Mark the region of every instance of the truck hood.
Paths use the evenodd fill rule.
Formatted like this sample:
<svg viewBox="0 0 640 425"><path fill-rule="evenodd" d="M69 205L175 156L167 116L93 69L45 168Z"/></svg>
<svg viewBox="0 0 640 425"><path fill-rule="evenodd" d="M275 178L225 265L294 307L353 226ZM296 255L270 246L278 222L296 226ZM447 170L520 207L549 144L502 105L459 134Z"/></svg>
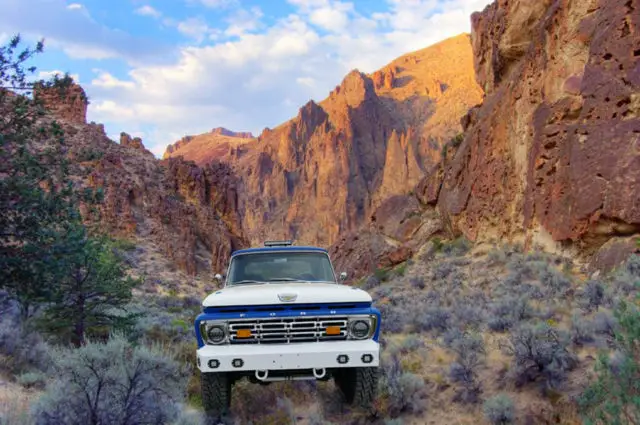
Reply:
<svg viewBox="0 0 640 425"><path fill-rule="evenodd" d="M252 284L229 286L215 292L206 297L202 304L205 307L237 306L287 304L332 303L355 302L371 302L372 298L366 291L345 285L326 283L299 283L286 283Z"/></svg>

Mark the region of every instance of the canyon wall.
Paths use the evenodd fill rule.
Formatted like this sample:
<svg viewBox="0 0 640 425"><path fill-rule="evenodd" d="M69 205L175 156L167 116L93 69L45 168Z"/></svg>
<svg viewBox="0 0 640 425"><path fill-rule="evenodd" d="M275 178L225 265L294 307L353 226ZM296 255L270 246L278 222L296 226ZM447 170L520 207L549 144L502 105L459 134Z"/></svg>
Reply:
<svg viewBox="0 0 640 425"><path fill-rule="evenodd" d="M293 239L299 244L331 245L348 232L359 228L388 197L407 194L440 160L443 146L462 131L460 120L469 108L481 102L482 92L474 77L471 43L469 34L463 34L422 50L402 56L370 75L354 69L322 102L310 101L300 109L296 117L273 129L267 129L255 140L237 137L233 140L225 136L200 135L167 148L166 157L182 157L202 165L216 159L229 164L241 180L239 210L243 226L252 244L260 244L267 239Z"/></svg>
<svg viewBox="0 0 640 425"><path fill-rule="evenodd" d="M582 252L591 253L612 237L638 234L640 228L640 0L525 1L499 0L472 16L472 45L477 81L487 94L483 104L470 110L464 121L465 137L454 159L446 169L437 207L460 231L471 240L505 239L555 248L569 245Z"/></svg>
<svg viewBox="0 0 640 425"><path fill-rule="evenodd" d="M213 162L202 167L179 158L172 158L161 161L145 148L143 141L124 132L120 136L120 144L106 137L103 125L86 122L86 97L79 96L84 92L80 86L73 84L65 90L49 89L35 93L50 113L44 120L57 119L64 130L68 157L71 161L70 171L77 186L102 190L104 200L95 208L82 204L81 212L86 222L116 237L132 238L156 245L179 269L192 276L203 271L219 272L225 269L232 250L248 246L238 214L238 182L231 168L223 163Z"/></svg>

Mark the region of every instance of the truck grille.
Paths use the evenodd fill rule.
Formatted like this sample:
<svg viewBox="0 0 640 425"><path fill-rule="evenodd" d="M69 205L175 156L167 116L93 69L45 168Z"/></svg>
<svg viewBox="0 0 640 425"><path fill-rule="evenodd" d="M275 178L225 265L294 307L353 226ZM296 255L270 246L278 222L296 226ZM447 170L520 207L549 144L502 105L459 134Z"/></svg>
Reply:
<svg viewBox="0 0 640 425"><path fill-rule="evenodd" d="M228 322L230 340L230 344L257 344L290 343L347 340L347 317L333 317L302 317L232 320ZM326 330L329 327L339 328L339 334L329 335ZM238 331L244 331L245 337L238 337ZM246 331L250 331L250 336L246 336Z"/></svg>

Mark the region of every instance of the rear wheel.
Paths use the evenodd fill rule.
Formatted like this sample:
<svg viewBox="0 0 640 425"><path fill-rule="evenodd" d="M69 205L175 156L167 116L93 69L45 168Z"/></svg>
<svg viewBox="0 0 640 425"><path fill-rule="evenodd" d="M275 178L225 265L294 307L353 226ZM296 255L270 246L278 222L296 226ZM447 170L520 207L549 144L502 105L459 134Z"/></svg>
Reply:
<svg viewBox="0 0 640 425"><path fill-rule="evenodd" d="M220 421L228 414L231 402L231 386L232 382L228 373L201 373L201 381L202 401L204 410L209 421Z"/></svg>
<svg viewBox="0 0 640 425"><path fill-rule="evenodd" d="M360 407L366 408L370 407L377 394L377 389L379 373L378 367L360 367L356 368L341 368L334 372L334 381L345 397L347 403Z"/></svg>

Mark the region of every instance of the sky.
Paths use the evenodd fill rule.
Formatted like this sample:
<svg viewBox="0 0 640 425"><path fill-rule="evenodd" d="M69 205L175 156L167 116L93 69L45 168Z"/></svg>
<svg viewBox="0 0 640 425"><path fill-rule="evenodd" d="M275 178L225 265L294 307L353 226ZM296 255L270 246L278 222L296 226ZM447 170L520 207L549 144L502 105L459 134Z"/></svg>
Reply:
<svg viewBox="0 0 640 425"><path fill-rule="evenodd" d="M146 147L159 157L168 145L187 135L199 134L220 126L236 131L250 131L257 135L266 127L272 128L295 116L299 108L311 99L321 101L353 68L369 74L406 53L424 48L441 40L470 30L470 14L484 8L491 0L98 0L1 0L0 44L19 32L25 42L32 44L44 37L45 51L32 61L37 68L36 76L46 78L56 73L68 72L85 89L90 101L86 119L104 124L108 136L117 141L121 131L141 137Z"/></svg>

